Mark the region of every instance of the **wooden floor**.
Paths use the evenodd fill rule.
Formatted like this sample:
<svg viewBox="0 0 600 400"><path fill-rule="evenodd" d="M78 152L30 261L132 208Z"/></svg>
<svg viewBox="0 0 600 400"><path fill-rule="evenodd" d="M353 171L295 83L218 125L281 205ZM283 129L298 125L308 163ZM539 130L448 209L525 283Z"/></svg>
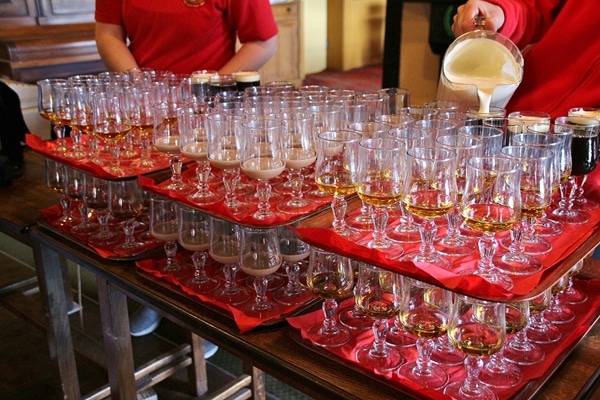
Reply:
<svg viewBox="0 0 600 400"><path fill-rule="evenodd" d="M44 317L33 268L0 252L0 399L19 400L45 400L58 399L56 389L59 383L54 367L50 359L48 344L44 330ZM105 365L98 307L92 299L82 297L83 312L71 314L71 327L76 349L78 372L82 394L92 393L107 384L108 379L103 365ZM136 365L141 365L161 354L185 343L187 336L183 330L169 321L164 320L153 334L138 338L132 338ZM242 361L220 349L208 362L209 391L219 388L229 379L242 373ZM197 399L188 394L187 373L185 369L152 388L161 400L186 400ZM267 375L266 384L270 399L292 399L305 400L309 398Z"/></svg>

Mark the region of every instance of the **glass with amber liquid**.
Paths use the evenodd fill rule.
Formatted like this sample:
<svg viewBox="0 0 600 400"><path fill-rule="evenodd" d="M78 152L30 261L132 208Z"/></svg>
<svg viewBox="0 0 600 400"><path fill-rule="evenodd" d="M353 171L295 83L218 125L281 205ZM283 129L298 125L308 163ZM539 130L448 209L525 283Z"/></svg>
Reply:
<svg viewBox="0 0 600 400"><path fill-rule="evenodd" d="M446 386L444 393L455 399L497 399L496 394L479 380L479 375L484 363L482 357L492 355L500 350L504 345L506 338L505 304L476 299L468 296L457 294L451 306L448 322L448 334L450 342L458 349L466 354L465 365L467 372L465 379L453 382Z"/></svg>
<svg viewBox="0 0 600 400"><path fill-rule="evenodd" d="M401 260L426 263L445 269L451 269L451 261L436 251L433 244L438 229L433 219L446 216L454 208L458 194L455 170L456 170L456 154L452 151L440 148L423 147L408 149L406 157L406 177L404 178L403 201L406 209L412 214L424 219L420 227L421 243L419 251L406 254Z"/></svg>
<svg viewBox="0 0 600 400"><path fill-rule="evenodd" d="M331 206L334 218L332 226L334 231L339 235L354 239L359 239L361 235L351 230L346 224L344 219L347 207L345 196L355 193L355 188L358 164L358 150L361 134L345 130L336 131L327 131L319 134L317 140L317 158L315 164L315 181L319 190L334 197Z"/></svg>
<svg viewBox="0 0 600 400"><path fill-rule="evenodd" d="M124 138L131 131L132 127L124 106L122 94L115 92L101 92L93 95L92 102L94 130L93 134L105 142L109 144L111 156L111 162L108 167L108 172L116 176L123 176L127 174L120 164L120 148L119 141Z"/></svg>
<svg viewBox="0 0 600 400"><path fill-rule="evenodd" d="M465 188L460 206L461 212L467 226L483 234L479 240L479 246L481 258L475 270L466 270L463 274L475 274L490 282L501 286L506 289L510 289L513 285L512 279L497 269L493 263L493 258L497 244L495 234L511 230L521 219L521 169L518 163L508 158L496 156L489 157L475 157L468 161Z"/></svg>

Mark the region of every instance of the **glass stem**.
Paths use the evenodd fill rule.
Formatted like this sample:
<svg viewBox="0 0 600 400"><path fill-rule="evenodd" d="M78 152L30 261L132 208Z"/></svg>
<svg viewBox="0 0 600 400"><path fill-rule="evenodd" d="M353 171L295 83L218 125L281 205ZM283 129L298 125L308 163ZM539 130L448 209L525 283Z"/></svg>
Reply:
<svg viewBox="0 0 600 400"><path fill-rule="evenodd" d="M182 181L183 182L181 173L183 164L180 156L178 155L172 155L170 159L171 177L171 182L175 184L182 184Z"/></svg>
<svg viewBox="0 0 600 400"><path fill-rule="evenodd" d="M260 309L265 308L267 301L266 291L267 292L268 281L266 276L256 276L253 283L256 293L256 298L255 300L256 308Z"/></svg>
<svg viewBox="0 0 600 400"><path fill-rule="evenodd" d="M232 168L223 170L223 176L222 178L226 193L225 198L225 204L229 207L234 207L237 202L236 197L236 188L240 178L239 168Z"/></svg>
<svg viewBox="0 0 600 400"><path fill-rule="evenodd" d="M334 220L333 221L333 231L339 234L343 235L347 233L347 227L345 222L345 218L347 207L347 203L345 197L342 195L335 195L332 202L331 206L333 213Z"/></svg>
<svg viewBox="0 0 600 400"><path fill-rule="evenodd" d="M269 200L271 196L271 186L267 180L259 180L259 182L257 185L257 193L259 201L258 208L260 215L267 215L269 211L270 207Z"/></svg>
<svg viewBox="0 0 600 400"><path fill-rule="evenodd" d="M387 226L388 222L389 216L387 208L383 207L374 207L372 214L373 227L374 227L372 243L374 248L383 248L389 246L389 242L386 235L385 230Z"/></svg>
<svg viewBox="0 0 600 400"><path fill-rule="evenodd" d="M329 334L334 334L338 332L338 329L335 317L338 306L336 299L325 299L322 305L322 309L325 317L323 322L322 329L324 333Z"/></svg>
<svg viewBox="0 0 600 400"><path fill-rule="evenodd" d="M373 324L372 329L374 335L374 339L372 353L378 356L385 357L389 352L386 343L386 338L389 327L388 321L385 319L375 319Z"/></svg>
<svg viewBox="0 0 600 400"><path fill-rule="evenodd" d="M207 193L209 190L209 186L208 181L210 177L211 170L210 163L206 161L198 161L196 171L196 176L198 181L197 188L198 193Z"/></svg>
<svg viewBox="0 0 600 400"><path fill-rule="evenodd" d="M416 343L418 354L415 367L417 371L421 373L425 373L428 371L431 357L432 353L435 348L435 343L433 340L424 338L419 338Z"/></svg>
<svg viewBox="0 0 600 400"><path fill-rule="evenodd" d="M481 257L479 264L478 264L480 271L490 271L494 268L493 265L492 260L495 253L498 245L494 235L489 233L485 233L479 240L478 244Z"/></svg>
<svg viewBox="0 0 600 400"><path fill-rule="evenodd" d="M427 257L432 255L436 252L433 244L436 236L438 228L433 219L429 218L425 218L420 226L420 234L422 242L420 248L420 252L423 256Z"/></svg>
<svg viewBox="0 0 600 400"><path fill-rule="evenodd" d="M480 382L478 378L483 367L484 363L480 357L474 356L469 355L465 360L465 365L467 376L464 385L461 389L461 392L465 393L468 398L476 398L480 393L479 386L480 388Z"/></svg>

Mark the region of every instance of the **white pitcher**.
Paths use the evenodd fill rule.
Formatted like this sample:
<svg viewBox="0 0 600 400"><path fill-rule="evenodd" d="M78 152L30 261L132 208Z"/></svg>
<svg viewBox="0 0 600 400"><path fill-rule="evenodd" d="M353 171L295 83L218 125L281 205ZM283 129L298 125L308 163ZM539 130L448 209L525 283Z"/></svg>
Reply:
<svg viewBox="0 0 600 400"><path fill-rule="evenodd" d="M459 102L465 109L474 106L479 107L480 113L488 113L490 106L504 108L514 93L522 79L524 62L522 54L514 43L505 36L496 32L479 28L459 36L449 47L444 55L438 87L437 100L449 100Z"/></svg>

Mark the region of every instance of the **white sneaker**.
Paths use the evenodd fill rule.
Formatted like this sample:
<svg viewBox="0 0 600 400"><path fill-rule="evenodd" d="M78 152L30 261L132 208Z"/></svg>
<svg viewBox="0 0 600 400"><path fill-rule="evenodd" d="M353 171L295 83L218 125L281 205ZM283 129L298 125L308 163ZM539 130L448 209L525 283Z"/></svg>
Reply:
<svg viewBox="0 0 600 400"><path fill-rule="evenodd" d="M215 355L218 351L219 347L213 343L206 340L204 340L204 342L205 360Z"/></svg>
<svg viewBox="0 0 600 400"><path fill-rule="evenodd" d="M136 311L130 319L130 334L135 337L143 336L151 333L156 330L160 323L162 318L158 313L151 309L147 307L142 307Z"/></svg>

